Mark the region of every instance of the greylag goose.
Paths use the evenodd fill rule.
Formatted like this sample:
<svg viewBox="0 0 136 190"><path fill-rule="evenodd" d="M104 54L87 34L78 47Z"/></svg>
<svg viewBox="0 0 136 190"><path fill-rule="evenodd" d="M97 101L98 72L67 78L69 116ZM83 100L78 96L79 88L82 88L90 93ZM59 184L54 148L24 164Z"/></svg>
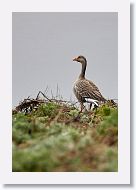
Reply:
<svg viewBox="0 0 136 190"><path fill-rule="evenodd" d="M99 90L97 86L91 81L85 78L85 74L87 63L87 61L85 57L80 55L76 58L73 59L73 61L75 61L80 62L82 66L81 73L76 81L75 81L73 89L75 95L81 106L81 113L84 108L84 104L85 102L90 103L90 109L93 103L94 105L97 106L99 105L99 102L105 102L106 100L102 95Z"/></svg>

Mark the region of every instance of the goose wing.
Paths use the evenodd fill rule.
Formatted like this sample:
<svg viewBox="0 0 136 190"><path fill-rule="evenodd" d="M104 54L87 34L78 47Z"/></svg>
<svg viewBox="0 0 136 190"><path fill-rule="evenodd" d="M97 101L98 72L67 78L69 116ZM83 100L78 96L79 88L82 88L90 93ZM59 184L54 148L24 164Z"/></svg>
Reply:
<svg viewBox="0 0 136 190"><path fill-rule="evenodd" d="M105 99L100 92L98 88L93 82L86 79L81 79L83 80L78 80L78 81L75 85L75 90L77 94L83 98L83 99L88 98L100 101L105 101Z"/></svg>

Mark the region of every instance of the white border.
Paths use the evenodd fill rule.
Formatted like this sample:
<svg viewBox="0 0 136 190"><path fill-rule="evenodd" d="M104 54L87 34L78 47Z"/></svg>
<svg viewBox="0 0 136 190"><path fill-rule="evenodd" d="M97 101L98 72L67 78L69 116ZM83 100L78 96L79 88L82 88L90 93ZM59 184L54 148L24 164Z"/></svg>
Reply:
<svg viewBox="0 0 136 190"><path fill-rule="evenodd" d="M2 5L0 7L0 17L1 21L0 38L0 48L1 52L0 59L1 68L0 73L1 80L0 80L2 91L0 101L1 130L0 135L1 156L0 157L0 171L2 183L9 184L130 184L130 51L130 12L129 1L127 0L56 0L12 0L4 0ZM12 90L12 63L12 12L118 12L118 88L119 110L119 143L118 172L46 172L48 173L40 172L12 172L12 160L11 139L12 133L11 128Z"/></svg>

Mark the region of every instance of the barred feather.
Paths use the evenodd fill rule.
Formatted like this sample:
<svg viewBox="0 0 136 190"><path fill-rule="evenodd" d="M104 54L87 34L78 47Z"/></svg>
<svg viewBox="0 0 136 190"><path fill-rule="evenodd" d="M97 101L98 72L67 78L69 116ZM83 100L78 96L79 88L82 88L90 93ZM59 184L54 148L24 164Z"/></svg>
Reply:
<svg viewBox="0 0 136 190"><path fill-rule="evenodd" d="M106 100L101 94L99 90L95 84L90 81L86 79L79 79L75 82L74 87L74 93L77 99L81 102L83 102L81 101L85 102L85 98L88 98L100 101L104 101Z"/></svg>

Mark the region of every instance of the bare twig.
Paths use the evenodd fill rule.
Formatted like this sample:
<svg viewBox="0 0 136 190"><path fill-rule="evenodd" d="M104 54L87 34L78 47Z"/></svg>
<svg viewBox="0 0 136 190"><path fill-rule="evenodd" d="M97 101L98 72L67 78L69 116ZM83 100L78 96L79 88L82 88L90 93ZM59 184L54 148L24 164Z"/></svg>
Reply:
<svg viewBox="0 0 136 190"><path fill-rule="evenodd" d="M38 99L40 94L42 94L44 98L45 98L49 101L51 102L51 98L50 100L42 91L39 91L37 95L36 100Z"/></svg>
<svg viewBox="0 0 136 190"><path fill-rule="evenodd" d="M50 125L54 124L56 121L57 123L57 121L61 114L63 110L63 106L59 111L55 118L51 121Z"/></svg>

